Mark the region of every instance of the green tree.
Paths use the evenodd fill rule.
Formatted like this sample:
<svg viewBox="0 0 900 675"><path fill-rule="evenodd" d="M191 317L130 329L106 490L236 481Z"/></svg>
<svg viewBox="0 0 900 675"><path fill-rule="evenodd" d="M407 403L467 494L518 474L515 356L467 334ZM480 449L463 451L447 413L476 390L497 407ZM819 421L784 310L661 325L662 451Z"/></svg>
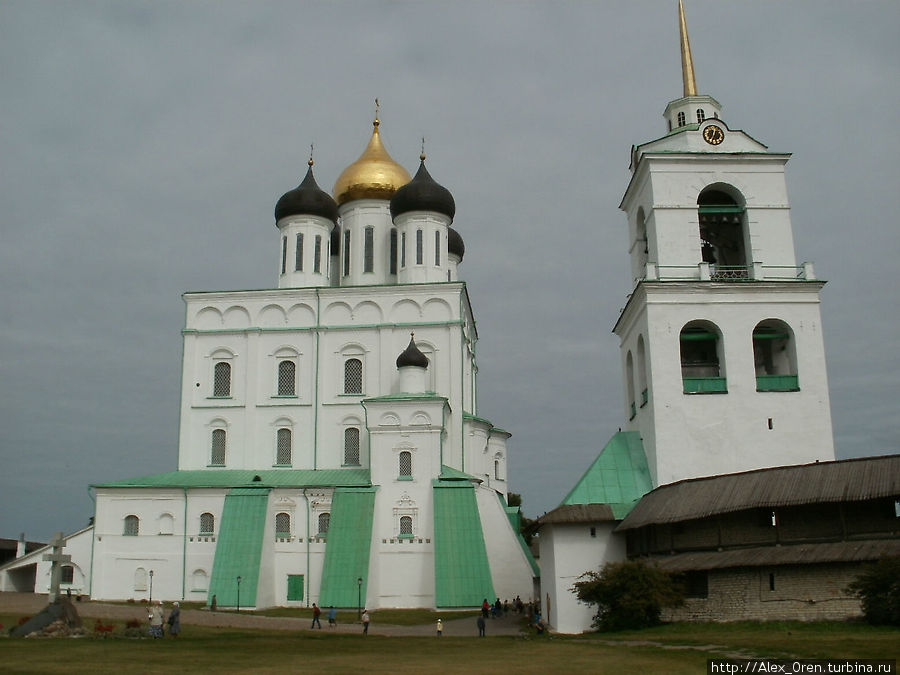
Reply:
<svg viewBox="0 0 900 675"><path fill-rule="evenodd" d="M900 557L893 557L884 559L865 566L859 576L847 587L846 591L860 599L864 616L867 622L876 625L900 625Z"/></svg>
<svg viewBox="0 0 900 675"><path fill-rule="evenodd" d="M599 572L589 571L581 576L572 589L580 600L586 604L598 606L593 625L601 631L612 631L641 628L659 624L661 611L665 607L674 607L683 604L683 593L680 585L672 574L640 561L608 562Z"/></svg>

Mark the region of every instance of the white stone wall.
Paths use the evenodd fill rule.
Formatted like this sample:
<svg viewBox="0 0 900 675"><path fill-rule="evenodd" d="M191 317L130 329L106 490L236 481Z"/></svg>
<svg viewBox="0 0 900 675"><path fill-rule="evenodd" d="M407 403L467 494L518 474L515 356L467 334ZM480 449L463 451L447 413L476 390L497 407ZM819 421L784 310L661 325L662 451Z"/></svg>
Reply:
<svg viewBox="0 0 900 675"><path fill-rule="evenodd" d="M570 590L581 575L588 571L599 571L605 563L625 560L625 538L612 534L616 522L599 523L549 524L542 527L540 533L541 599L546 619L555 632L573 634L591 630L595 608L579 602L575 594ZM548 595L549 599L549 619L546 618Z"/></svg>
<svg viewBox="0 0 900 675"><path fill-rule="evenodd" d="M532 594L534 572L517 539L517 535L495 491L487 486L477 486L475 491L492 579L495 592L501 600L512 600L518 595L525 599Z"/></svg>

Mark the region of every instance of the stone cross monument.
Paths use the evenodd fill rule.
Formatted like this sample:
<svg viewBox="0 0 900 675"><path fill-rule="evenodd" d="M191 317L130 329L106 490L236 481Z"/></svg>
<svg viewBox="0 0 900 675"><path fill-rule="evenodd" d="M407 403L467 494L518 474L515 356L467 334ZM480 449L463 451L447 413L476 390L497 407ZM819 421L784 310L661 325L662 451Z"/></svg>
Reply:
<svg viewBox="0 0 900 675"><path fill-rule="evenodd" d="M61 552L65 544L65 540L62 532L58 532L54 536L49 544L52 549L52 553L44 554L42 560L51 562L51 573L50 590L48 600L50 604L56 603L59 597L60 584L61 580L62 564L71 562L71 556Z"/></svg>

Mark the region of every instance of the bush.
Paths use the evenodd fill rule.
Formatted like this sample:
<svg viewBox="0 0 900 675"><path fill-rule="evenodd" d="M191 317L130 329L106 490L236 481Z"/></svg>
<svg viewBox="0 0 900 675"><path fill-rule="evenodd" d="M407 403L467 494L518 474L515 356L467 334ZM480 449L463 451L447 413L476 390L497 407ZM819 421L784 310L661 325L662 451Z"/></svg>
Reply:
<svg viewBox="0 0 900 675"><path fill-rule="evenodd" d="M590 605L597 605L597 612L594 618L594 626L602 631L611 631L642 628L659 624L661 611L665 607L674 607L683 604L683 592L672 574L658 568L639 561L606 563L600 572L590 571L582 575L581 580L575 583L573 590L581 601Z"/></svg>
<svg viewBox="0 0 900 675"><path fill-rule="evenodd" d="M860 575L847 587L846 591L861 599L863 614L867 622L876 625L900 625L900 557L882 559L875 563L866 565Z"/></svg>

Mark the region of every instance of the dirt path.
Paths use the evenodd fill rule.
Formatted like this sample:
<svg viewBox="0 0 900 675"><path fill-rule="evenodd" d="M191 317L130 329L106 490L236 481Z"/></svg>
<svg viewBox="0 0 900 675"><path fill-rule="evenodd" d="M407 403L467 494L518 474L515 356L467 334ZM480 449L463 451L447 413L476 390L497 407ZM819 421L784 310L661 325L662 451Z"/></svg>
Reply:
<svg viewBox="0 0 900 675"><path fill-rule="evenodd" d="M184 609L181 613L182 625L192 625L267 629L272 630L303 631L312 630L310 618L272 617L258 615L251 612L211 612L207 610ZM111 619L120 620L137 619L143 623L147 621L147 606L139 604L119 604L88 601L73 603L82 619ZM11 614L32 615L42 610L47 604L47 594L0 592L0 614ZM383 635L415 635L422 636L435 635L436 629L434 624L407 626L379 624L376 615L369 629L370 634ZM443 635L448 636L477 636L476 618L453 619L451 614L443 618ZM517 635L519 631L519 615L511 613L506 617L487 620L486 635ZM329 628L323 611L321 630L345 633L360 633L363 629L354 617L351 623L341 622L341 613L338 618L339 622L335 628ZM166 603L166 610L171 609L171 603Z"/></svg>

